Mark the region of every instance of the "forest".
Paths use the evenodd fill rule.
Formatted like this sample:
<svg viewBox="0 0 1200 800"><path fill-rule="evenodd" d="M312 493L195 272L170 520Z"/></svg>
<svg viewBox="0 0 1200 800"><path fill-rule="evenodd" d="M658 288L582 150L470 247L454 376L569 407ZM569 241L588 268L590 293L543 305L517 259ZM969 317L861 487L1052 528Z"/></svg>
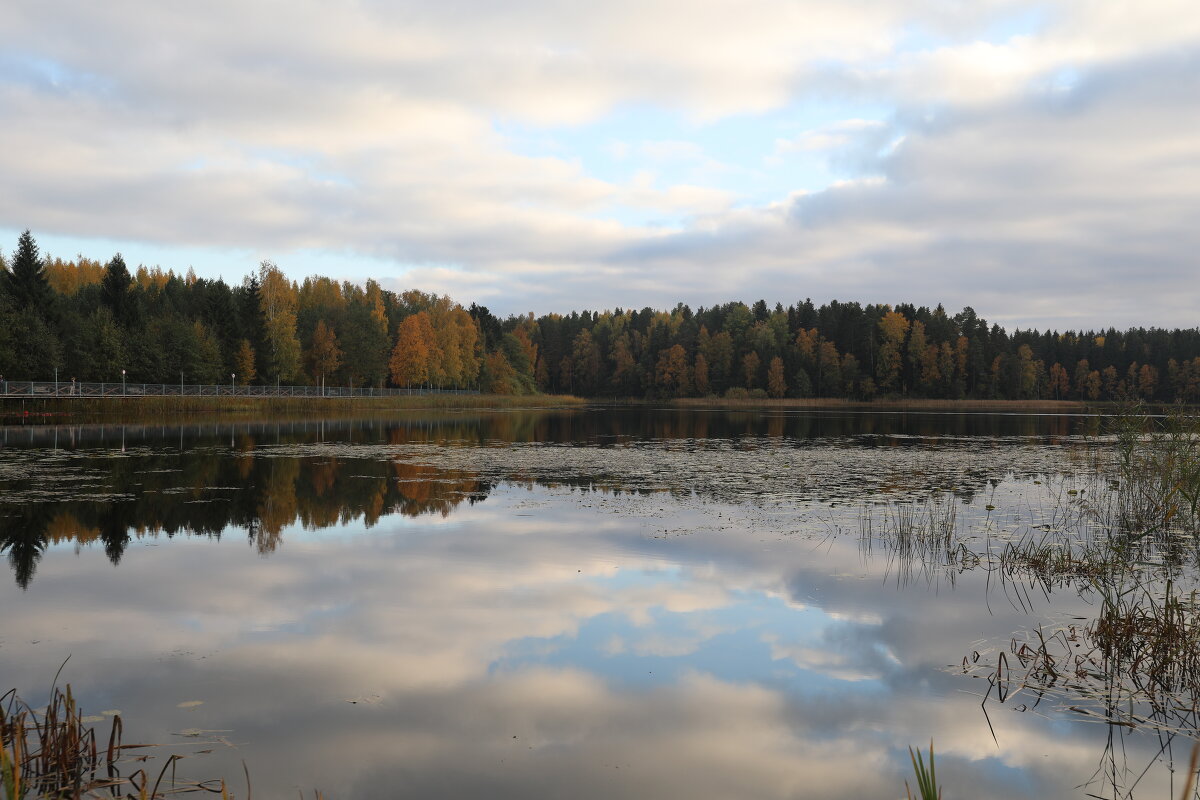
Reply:
<svg viewBox="0 0 1200 800"><path fill-rule="evenodd" d="M156 267L130 270L119 253L104 263L80 256L70 260L42 256L30 231L23 233L11 255L0 257L0 375L9 380L49 380L55 375L85 381L129 380L156 383L308 384L476 389L493 394L566 393L588 397L873 398L905 397L1040 400L1128 400L1200 402L1200 329L1142 328L1094 331L1006 330L979 317L970 306L952 315L941 307L801 301L790 305L734 302L708 308L591 311L498 318L486 308L415 290L392 292L371 279L362 285L315 276L297 282L268 260L236 286Z"/></svg>

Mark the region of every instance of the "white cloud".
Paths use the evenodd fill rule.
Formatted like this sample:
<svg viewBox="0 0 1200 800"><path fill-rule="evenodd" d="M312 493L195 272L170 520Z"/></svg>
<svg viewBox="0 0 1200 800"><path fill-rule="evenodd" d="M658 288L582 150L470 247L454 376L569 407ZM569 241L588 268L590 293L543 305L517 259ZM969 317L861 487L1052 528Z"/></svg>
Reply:
<svg viewBox="0 0 1200 800"><path fill-rule="evenodd" d="M777 139L775 145L775 153L782 154L797 152L824 151L842 147L850 143L855 137L867 132L879 131L885 128L884 123L877 120L849 119L840 121L815 129L806 131L792 139Z"/></svg>
<svg viewBox="0 0 1200 800"><path fill-rule="evenodd" d="M667 0L566 6L546 2L418 4L212 3L196 8L117 1L100 5L59 1L7 3L0 11L0 225L47 234L275 253L285 269L290 250L350 251L396 263L394 278L510 310L564 311L581 306L696 304L755 297L970 303L988 317L1026 324L1193 324L1188 254L1196 251L1196 72L1200 19L1184 1L1156 0L1132 6L1094 0L947 4L921 0L902 3ZM767 134L762 152L736 156L778 177L804 156L827 158L849 182L772 203L744 197L764 175L744 170L729 184L739 141L703 145L686 130L659 137L608 130L597 150L634 169L633 179L605 176L572 150L611 111L643 108L684 117L692 127L786 109L801 112L834 97L883 109L885 121L829 119L796 136ZM496 122L553 126L555 146L518 154ZM995 33L1033 11L1032 21ZM658 213L658 225L632 223Z"/></svg>

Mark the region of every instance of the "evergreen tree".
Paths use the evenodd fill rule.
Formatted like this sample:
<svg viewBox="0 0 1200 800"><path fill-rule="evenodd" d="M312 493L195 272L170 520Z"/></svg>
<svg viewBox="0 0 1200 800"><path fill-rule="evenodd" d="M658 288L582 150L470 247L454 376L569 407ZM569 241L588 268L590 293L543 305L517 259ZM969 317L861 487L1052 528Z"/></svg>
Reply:
<svg viewBox="0 0 1200 800"><path fill-rule="evenodd" d="M12 304L18 309L30 309L43 316L49 315L52 310L54 298L37 245L30 231L26 230L20 236L17 249L12 258L7 270L2 273L4 288Z"/></svg>
<svg viewBox="0 0 1200 800"><path fill-rule="evenodd" d="M119 324L128 327L133 324L133 300L130 290L133 280L121 254L117 253L106 265L101 287L101 294L103 302L111 311L114 318Z"/></svg>
<svg viewBox="0 0 1200 800"><path fill-rule="evenodd" d="M255 357L254 370L240 369L235 371L240 375L249 375L253 373L255 377L263 376L265 367L264 344L266 337L265 319L262 310L261 289L257 276L252 274L247 277L237 293L242 335ZM244 382L251 383L253 377Z"/></svg>

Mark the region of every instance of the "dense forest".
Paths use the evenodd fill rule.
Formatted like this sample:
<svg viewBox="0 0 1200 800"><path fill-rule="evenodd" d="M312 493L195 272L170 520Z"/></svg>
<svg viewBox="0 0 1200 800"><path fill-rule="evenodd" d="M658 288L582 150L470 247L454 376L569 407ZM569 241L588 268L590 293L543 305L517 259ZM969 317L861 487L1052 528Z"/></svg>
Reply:
<svg viewBox="0 0 1200 800"><path fill-rule="evenodd" d="M131 272L119 253L106 263L79 257L71 261L42 257L28 230L8 257L0 259L0 376L21 380L68 376L83 381L119 380L123 369L131 381L206 383L222 382L466 388L504 394L555 392L597 397L819 397L865 399L902 396L934 398L1144 400L1200 402L1200 329L1143 329L1091 331L1007 331L983 320L969 307L951 316L942 308L832 302L816 307L809 299L789 306L734 302L712 308L591 312L498 318L481 306L465 308L448 298L415 291L391 292L370 279L362 286L315 276L296 283L268 260L238 285L141 266Z"/></svg>

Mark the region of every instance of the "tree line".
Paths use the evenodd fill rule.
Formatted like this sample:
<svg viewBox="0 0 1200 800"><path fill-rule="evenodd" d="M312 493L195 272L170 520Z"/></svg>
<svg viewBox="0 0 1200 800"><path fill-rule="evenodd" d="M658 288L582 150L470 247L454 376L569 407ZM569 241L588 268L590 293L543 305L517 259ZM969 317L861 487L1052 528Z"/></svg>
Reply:
<svg viewBox="0 0 1200 800"><path fill-rule="evenodd" d="M472 388L503 394L549 392L598 397L813 397L865 399L880 397L1200 401L1200 329L1142 328L1094 331L1006 330L979 317L970 306L953 315L941 308L831 301L818 307L808 300L790 305L735 302L693 310L682 303L669 311L650 309L497 317L480 305L464 308L447 297L413 291L391 292L370 279L362 286L314 275L296 283L268 260L238 285L142 266L131 272L119 254L104 264L80 257L72 261L42 258L28 230L9 259L0 259L0 376L45 380L53 369L81 380L115 380L126 370L130 380L154 382L320 383L361 386Z"/></svg>

